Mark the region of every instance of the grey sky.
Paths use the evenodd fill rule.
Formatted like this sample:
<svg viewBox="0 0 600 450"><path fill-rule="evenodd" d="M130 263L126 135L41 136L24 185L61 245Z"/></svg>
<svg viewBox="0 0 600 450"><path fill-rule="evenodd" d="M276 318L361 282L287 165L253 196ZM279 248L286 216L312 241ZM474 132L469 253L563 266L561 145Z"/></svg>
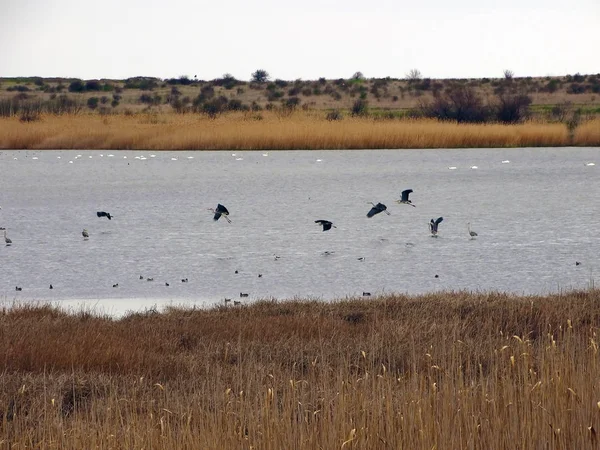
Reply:
<svg viewBox="0 0 600 450"><path fill-rule="evenodd" d="M388 0L308 0L293 3L282 0L232 0L219 2L203 0L0 0L0 76L50 76L90 78L123 78L140 75L164 78L186 75L208 80L230 73L239 79L248 80L252 72L259 68L267 70L273 79L308 79L349 77L358 70L368 77L403 77L415 67L427 78L501 77L504 69L510 69L518 76L534 76L600 73L600 0L430 0L426 1Z"/></svg>

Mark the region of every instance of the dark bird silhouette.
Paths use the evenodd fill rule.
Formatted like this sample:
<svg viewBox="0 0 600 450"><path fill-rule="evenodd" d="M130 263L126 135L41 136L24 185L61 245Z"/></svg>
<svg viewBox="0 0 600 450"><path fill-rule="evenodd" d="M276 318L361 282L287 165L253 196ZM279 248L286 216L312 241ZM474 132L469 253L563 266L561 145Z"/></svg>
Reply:
<svg viewBox="0 0 600 450"><path fill-rule="evenodd" d="M12 244L12 240L11 239L7 237L7 232L5 228L4 230L4 239L7 246L10 246Z"/></svg>
<svg viewBox="0 0 600 450"><path fill-rule="evenodd" d="M167 286L167 287L171 285L167 282L165 282L165 286Z"/></svg>
<svg viewBox="0 0 600 450"><path fill-rule="evenodd" d="M186 283L188 282L188 278L183 278L185 279L181 279L181 282Z"/></svg>
<svg viewBox="0 0 600 450"><path fill-rule="evenodd" d="M443 217L439 217L437 220L431 219L430 224L429 222L430 231L432 235L433 236L437 236L439 223L440 224L443 220Z"/></svg>
<svg viewBox="0 0 600 450"><path fill-rule="evenodd" d="M371 293L369 292L363 292L362 295L365 296L371 296Z"/></svg>
<svg viewBox="0 0 600 450"><path fill-rule="evenodd" d="M437 274L433 277L435 278L439 278L439 275Z"/></svg>
<svg viewBox="0 0 600 450"><path fill-rule="evenodd" d="M397 203L402 204L407 204L412 206L415 207L415 206L409 198L409 194L413 192L413 190L411 189L407 189L403 191L402 191L400 200L397 200Z"/></svg>
<svg viewBox="0 0 600 450"><path fill-rule="evenodd" d="M334 225L333 225L331 221L323 220L315 220L315 223L322 225L323 229L322 231L326 231L331 229L332 227L334 228L338 228Z"/></svg>
<svg viewBox="0 0 600 450"><path fill-rule="evenodd" d="M144 278L143 275L140 275L139 278L141 280L145 279Z"/></svg>
<svg viewBox="0 0 600 450"><path fill-rule="evenodd" d="M102 211L98 211L97 214L98 217L106 217L110 220L112 220L112 217L110 213Z"/></svg>
<svg viewBox="0 0 600 450"><path fill-rule="evenodd" d="M577 266L581 265L581 262L577 261L575 263L576 267Z"/></svg>
<svg viewBox="0 0 600 450"><path fill-rule="evenodd" d="M363 261L365 260L365 257L360 257L358 258L357 259L357 260L362 262Z"/></svg>
<svg viewBox="0 0 600 450"><path fill-rule="evenodd" d="M224 303L227 304L230 302L231 302L231 298L224 298Z"/></svg>
<svg viewBox="0 0 600 450"><path fill-rule="evenodd" d="M244 293L240 292L240 297L248 297L249 294L248 293Z"/></svg>
<svg viewBox="0 0 600 450"><path fill-rule="evenodd" d="M87 229L83 229L82 234L82 236L85 238L83 239L88 239L89 237L89 233Z"/></svg>
<svg viewBox="0 0 600 450"><path fill-rule="evenodd" d="M119 285L117 282L115 285L114 283L112 287L115 288L119 286Z"/></svg>
<svg viewBox="0 0 600 450"><path fill-rule="evenodd" d="M148 276L147 281L153 281L155 280L151 277L149 277Z"/></svg>
<svg viewBox="0 0 600 450"><path fill-rule="evenodd" d="M241 301L234 301L234 306L238 306L241 305Z"/></svg>
<svg viewBox="0 0 600 450"><path fill-rule="evenodd" d="M388 215L390 215L390 214L387 210L387 206L381 203L374 204L373 202L367 202L373 205L373 206L367 214L367 217L370 218L379 213L384 212Z"/></svg>
<svg viewBox="0 0 600 450"><path fill-rule="evenodd" d="M16 286L15 289L17 291L22 291L22 287L20 287Z"/></svg>
<svg viewBox="0 0 600 450"><path fill-rule="evenodd" d="M258 274L258 278L262 278L262 274Z"/></svg>
<svg viewBox="0 0 600 450"><path fill-rule="evenodd" d="M50 283L49 289L53 289L53 285L51 284Z"/></svg>
<svg viewBox="0 0 600 450"><path fill-rule="evenodd" d="M212 211L214 214L213 220L216 221L222 216L224 216L228 223L232 223L228 216L229 212L225 206L221 204L218 204L216 209L210 208L208 210Z"/></svg>

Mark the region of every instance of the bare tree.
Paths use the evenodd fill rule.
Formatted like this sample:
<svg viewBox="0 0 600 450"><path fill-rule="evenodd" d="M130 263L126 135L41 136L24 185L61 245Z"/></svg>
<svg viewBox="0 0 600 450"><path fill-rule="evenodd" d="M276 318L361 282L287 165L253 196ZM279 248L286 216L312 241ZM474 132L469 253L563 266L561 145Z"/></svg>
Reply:
<svg viewBox="0 0 600 450"><path fill-rule="evenodd" d="M514 76L514 72L511 70L507 69L503 72L505 80L512 80Z"/></svg>
<svg viewBox="0 0 600 450"><path fill-rule="evenodd" d="M418 69L414 68L416 69L412 69L406 74L406 78L409 82L412 81L417 81L421 79L422 78L422 74L421 73Z"/></svg>

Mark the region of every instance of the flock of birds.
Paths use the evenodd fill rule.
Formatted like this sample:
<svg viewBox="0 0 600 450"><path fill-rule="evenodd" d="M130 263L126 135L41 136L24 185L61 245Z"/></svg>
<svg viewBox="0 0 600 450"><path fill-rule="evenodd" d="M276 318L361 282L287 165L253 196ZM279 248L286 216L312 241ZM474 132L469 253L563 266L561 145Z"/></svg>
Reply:
<svg viewBox="0 0 600 450"><path fill-rule="evenodd" d="M229 211L225 206L219 203L216 208L207 208L213 215L213 220L218 221L222 216L228 223L232 223ZM384 214L390 215L386 205L380 202L377 203L367 202L373 206L366 214L367 218L371 218L383 212ZM440 223L443 221L443 216L436 219L432 218L429 223L429 229L432 237L437 237ZM403 204L415 207L409 197L413 190L411 189L406 189L402 191L400 199L395 201L399 204ZM328 231L336 227L331 220L319 219L314 222L321 226L323 231ZM111 221L114 216L110 212L102 211L96 211L97 218L106 218ZM6 228L0 227L4 234L4 238L6 246L12 246L12 240L8 237ZM467 223L469 237L473 239L479 235L471 229L470 223ZM90 238L90 234L87 228L84 228L81 233L85 241ZM241 298L248 297L248 293L239 292ZM231 302L230 297L223 299L226 305ZM370 296L372 293L364 291L362 296ZM188 278L182 278L181 283L188 283ZM119 283L113 283L112 288L119 288ZM16 286L15 291L22 291L22 287ZM147 277L146 281L154 281L153 277ZM334 252L325 251L324 255L332 254ZM365 257L359 257L358 261L364 261ZM233 301L234 305L239 305L240 301ZM274 255L275 260L279 259L278 255ZM165 282L165 286L170 286L169 282ZM54 289L51 283L48 289ZM144 276L140 275L139 279L143 280ZM262 278L262 273L257 276Z"/></svg>

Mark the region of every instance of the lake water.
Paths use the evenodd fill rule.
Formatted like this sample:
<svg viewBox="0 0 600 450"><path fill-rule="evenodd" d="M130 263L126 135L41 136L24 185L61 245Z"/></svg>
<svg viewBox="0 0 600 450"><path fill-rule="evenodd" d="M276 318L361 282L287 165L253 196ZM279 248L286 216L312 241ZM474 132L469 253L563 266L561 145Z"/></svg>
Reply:
<svg viewBox="0 0 600 450"><path fill-rule="evenodd" d="M223 152L61 151L0 151L0 226L6 227L12 246L0 246L0 299L6 301L56 301L66 306L83 305L111 315L164 304L207 305L229 298L246 302L261 298L310 297L324 299L397 292L413 294L450 289L542 293L589 287L598 277L600 265L599 165L599 148L566 148L558 149L505 149L346 151ZM222 203L229 209L232 222L214 221L208 209ZM370 203L384 202L391 214L366 218ZM414 190L411 198L416 207L394 203L406 187ZM437 239L429 236L428 221L443 215ZM314 220L329 219L338 227L324 233ZM471 241L467 231L467 221L480 236ZM97 218L96 211L109 211L114 219ZM82 229L89 229L90 240L83 240Z"/></svg>

